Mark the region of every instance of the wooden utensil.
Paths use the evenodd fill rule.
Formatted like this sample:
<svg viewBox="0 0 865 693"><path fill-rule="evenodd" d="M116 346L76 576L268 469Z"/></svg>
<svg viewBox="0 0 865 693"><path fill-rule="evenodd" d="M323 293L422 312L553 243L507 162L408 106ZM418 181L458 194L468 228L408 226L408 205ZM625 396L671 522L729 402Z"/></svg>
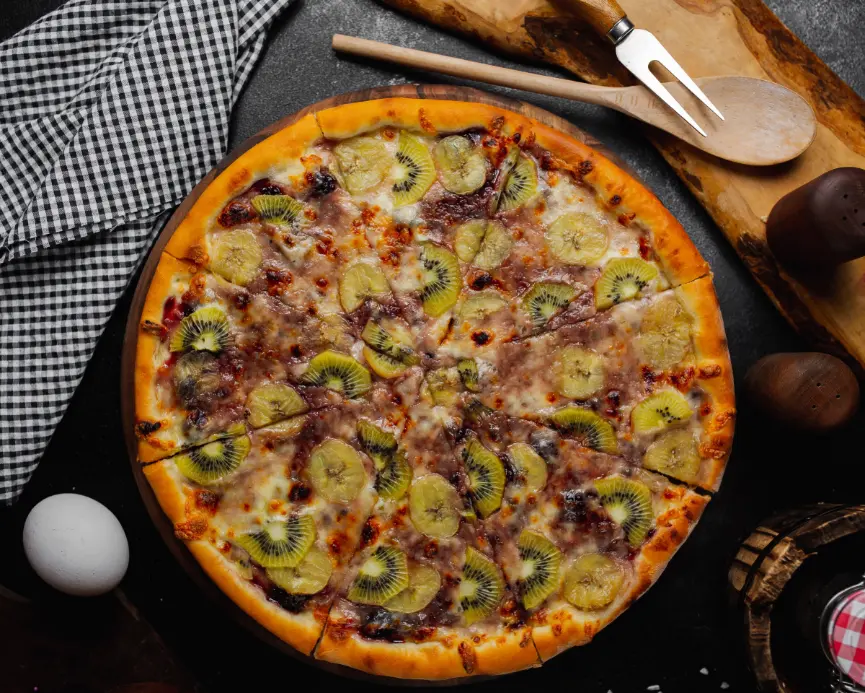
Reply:
<svg viewBox="0 0 865 693"><path fill-rule="evenodd" d="M469 61L338 34L333 37L333 48L337 51L477 81L606 106L654 126L720 158L744 164L763 166L789 161L807 149L816 135L816 119L809 104L794 92L770 81L744 77L713 77L696 80L703 90L726 115L725 121L714 118L705 125L709 137L700 136L645 87L602 87ZM700 103L696 97L678 83L666 84L674 96L687 107L696 108Z"/></svg>
<svg viewBox="0 0 865 693"><path fill-rule="evenodd" d="M849 422L858 410L860 397L858 381L850 368L839 359L828 354L815 353L779 353L770 355L759 360L750 368L745 377L745 389L749 398L767 417L794 428L814 432L826 432L837 429Z"/></svg>

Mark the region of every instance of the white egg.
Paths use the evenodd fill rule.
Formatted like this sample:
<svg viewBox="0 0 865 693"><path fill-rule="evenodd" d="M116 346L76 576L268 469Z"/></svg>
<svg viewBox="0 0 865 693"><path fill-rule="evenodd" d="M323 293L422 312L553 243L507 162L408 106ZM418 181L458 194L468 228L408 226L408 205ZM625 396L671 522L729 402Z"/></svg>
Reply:
<svg viewBox="0 0 865 693"><path fill-rule="evenodd" d="M23 542L26 555L35 572L47 583L62 592L78 596L93 596L109 592L121 581L128 567L129 547L123 528L114 514L99 502L79 494L59 494L43 500L32 509L24 525Z"/></svg>

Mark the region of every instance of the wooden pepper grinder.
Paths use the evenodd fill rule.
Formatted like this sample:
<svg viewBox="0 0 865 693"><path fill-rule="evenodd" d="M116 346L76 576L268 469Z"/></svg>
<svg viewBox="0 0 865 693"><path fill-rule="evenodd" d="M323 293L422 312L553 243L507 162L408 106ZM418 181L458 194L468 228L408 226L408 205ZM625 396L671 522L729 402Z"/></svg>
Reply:
<svg viewBox="0 0 865 693"><path fill-rule="evenodd" d="M828 354L812 352L800 353L777 353L762 358L749 369L745 378L745 389L752 402L760 409L762 414L781 423L798 429L814 432L827 432L839 428L848 422L858 410L860 397L859 383L851 370L842 360Z"/></svg>
<svg viewBox="0 0 865 693"><path fill-rule="evenodd" d="M849 167L833 169L781 198L770 213L766 227L767 241L772 252L779 261L790 269L809 274L826 270L865 255L865 170Z"/></svg>

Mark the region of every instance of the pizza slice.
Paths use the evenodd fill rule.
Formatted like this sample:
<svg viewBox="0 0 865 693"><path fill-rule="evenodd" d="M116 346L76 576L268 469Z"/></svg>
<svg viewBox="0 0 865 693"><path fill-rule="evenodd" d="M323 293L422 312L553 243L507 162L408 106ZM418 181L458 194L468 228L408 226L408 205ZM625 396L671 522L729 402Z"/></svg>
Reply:
<svg viewBox="0 0 865 693"><path fill-rule="evenodd" d="M589 448L641 462L648 468L711 490L717 489L730 448L734 416L732 373L727 365L725 338L710 277L706 277L666 292L623 304L592 318L537 336L489 347L451 337L441 346L439 367L426 374L438 400L452 404L459 401L465 411L477 405L551 426Z"/></svg>
<svg viewBox="0 0 865 693"><path fill-rule="evenodd" d="M392 461L407 462L410 473L404 482L386 489L365 525L361 550L355 557L328 618L327 627L315 653L316 658L350 666L377 675L413 679L452 679L472 675L502 673L537 665L539 660L519 606L493 559L491 546L477 529L461 491L460 463L454 459L434 407L424 402L413 409L406 430L390 453Z"/></svg>
<svg viewBox="0 0 865 693"><path fill-rule="evenodd" d="M243 436L221 440L143 467L145 474L166 514L175 524L175 531L208 574L244 611L300 651L310 655L319 637L342 575L359 544L364 523L375 502L375 466L357 440L358 415L330 408L298 416ZM376 417L375 424L387 428L388 422Z"/></svg>

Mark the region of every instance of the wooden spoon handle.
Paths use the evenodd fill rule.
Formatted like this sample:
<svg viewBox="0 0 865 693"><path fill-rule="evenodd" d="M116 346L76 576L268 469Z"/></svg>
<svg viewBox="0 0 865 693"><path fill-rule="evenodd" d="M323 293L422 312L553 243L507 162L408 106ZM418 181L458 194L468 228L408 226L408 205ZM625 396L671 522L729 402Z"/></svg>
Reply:
<svg viewBox="0 0 865 693"><path fill-rule="evenodd" d="M627 15L615 0L559 0L558 4L562 7L585 18L601 36L606 36L613 26Z"/></svg>
<svg viewBox="0 0 865 693"><path fill-rule="evenodd" d="M337 51L377 60L385 60L408 67L436 72L466 79L601 105L628 112L617 97L623 89L589 85L566 79L556 78L451 57L344 35L336 34L332 40L332 46Z"/></svg>

